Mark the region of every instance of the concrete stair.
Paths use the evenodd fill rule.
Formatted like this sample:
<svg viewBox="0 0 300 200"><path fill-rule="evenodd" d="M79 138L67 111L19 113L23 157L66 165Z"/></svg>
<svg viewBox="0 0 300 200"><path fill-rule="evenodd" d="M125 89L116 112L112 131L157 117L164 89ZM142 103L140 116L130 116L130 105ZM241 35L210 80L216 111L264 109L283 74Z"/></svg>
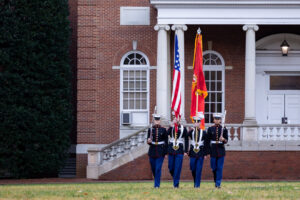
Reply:
<svg viewBox="0 0 300 200"><path fill-rule="evenodd" d="M148 127L146 127L126 137L116 141L108 145L101 149L96 148L92 148L88 149L88 159L87 174L87 178L94 179L98 179L102 175L121 166L134 160L146 154L148 150L148 146L146 143L147 133Z"/></svg>
<svg viewBox="0 0 300 200"><path fill-rule="evenodd" d="M64 168L61 169L58 175L58 177L63 178L72 178L76 177L76 157L70 157L66 160Z"/></svg>

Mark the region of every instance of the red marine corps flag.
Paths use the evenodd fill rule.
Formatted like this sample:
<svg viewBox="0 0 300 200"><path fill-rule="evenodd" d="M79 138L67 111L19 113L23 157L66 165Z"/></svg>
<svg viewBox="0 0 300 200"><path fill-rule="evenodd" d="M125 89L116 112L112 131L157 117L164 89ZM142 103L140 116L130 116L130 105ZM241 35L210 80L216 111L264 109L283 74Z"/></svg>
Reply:
<svg viewBox="0 0 300 200"><path fill-rule="evenodd" d="M196 116L197 112L203 112L204 114L205 103L205 99L207 95L207 91L203 70L203 58L202 51L203 53L202 46L202 37L200 27L197 31L197 34L195 40L194 56L193 65L194 72L193 73L193 78L191 92L191 109L190 113L191 117ZM203 119L202 118L200 127L201 129L205 129L205 119Z"/></svg>

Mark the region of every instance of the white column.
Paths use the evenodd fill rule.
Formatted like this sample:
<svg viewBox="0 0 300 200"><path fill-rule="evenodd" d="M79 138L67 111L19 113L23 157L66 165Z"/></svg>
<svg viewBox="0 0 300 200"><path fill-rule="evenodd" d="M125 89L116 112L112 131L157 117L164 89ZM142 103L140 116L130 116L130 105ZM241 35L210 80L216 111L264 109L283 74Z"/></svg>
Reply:
<svg viewBox="0 0 300 200"><path fill-rule="evenodd" d="M176 32L178 37L179 55L180 64L181 78L181 111L182 115L181 117L182 121L186 122L185 117L185 60L184 37L184 31L188 30L186 25L181 25L177 24L172 26L172 30Z"/></svg>
<svg viewBox="0 0 300 200"><path fill-rule="evenodd" d="M256 48L255 43L255 32L259 29L257 25L244 25L242 30L246 31L245 63L245 113L244 124L256 124L255 101L255 83L256 69L255 58L256 54L255 52Z"/></svg>
<svg viewBox="0 0 300 200"><path fill-rule="evenodd" d="M170 42L170 38L171 32L167 32L167 50L168 54L167 61L167 76L168 82L167 89L168 87L167 94L167 100L168 98L167 105L168 110L167 113L167 120L171 120L171 99L170 101L171 97L171 82L172 78L171 73L171 53L170 46L171 48Z"/></svg>
<svg viewBox="0 0 300 200"><path fill-rule="evenodd" d="M157 70L156 75L157 73L156 80L156 100L157 112L161 115L162 121L166 121L168 118L169 114L169 110L170 110L168 106L169 105L168 100L169 102L168 95L168 90L170 90L170 88L168 88L168 82L171 80L168 80L168 46L167 48L168 42L168 38L167 33L170 29L170 25L155 25L154 30L158 31L157 46Z"/></svg>

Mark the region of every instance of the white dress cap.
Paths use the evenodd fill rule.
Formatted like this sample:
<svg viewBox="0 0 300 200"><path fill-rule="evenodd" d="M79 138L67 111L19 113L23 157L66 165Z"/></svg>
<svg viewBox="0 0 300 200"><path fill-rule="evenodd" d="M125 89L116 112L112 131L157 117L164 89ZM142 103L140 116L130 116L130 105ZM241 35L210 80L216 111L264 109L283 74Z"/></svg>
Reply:
<svg viewBox="0 0 300 200"><path fill-rule="evenodd" d="M222 118L223 116L223 114L221 113L213 113L213 117L216 118Z"/></svg>

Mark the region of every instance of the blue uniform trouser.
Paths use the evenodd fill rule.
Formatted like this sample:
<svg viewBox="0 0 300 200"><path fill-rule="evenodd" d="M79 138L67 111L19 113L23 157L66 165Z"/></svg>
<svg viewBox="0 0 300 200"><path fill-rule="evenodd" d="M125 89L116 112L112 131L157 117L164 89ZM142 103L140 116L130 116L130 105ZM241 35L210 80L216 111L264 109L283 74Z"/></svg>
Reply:
<svg viewBox="0 0 300 200"><path fill-rule="evenodd" d="M161 171L162 166L164 158L165 157L161 157L155 158L149 157L152 173L154 177L154 187L160 187Z"/></svg>
<svg viewBox="0 0 300 200"><path fill-rule="evenodd" d="M190 157L190 169L192 172L193 177L194 181L194 187L198 188L199 187L200 187L201 178L203 165L204 157L197 157L199 158L194 157Z"/></svg>
<svg viewBox="0 0 300 200"><path fill-rule="evenodd" d="M210 162L211 166L214 176L215 186L218 187L221 185L222 176L223 170L224 161L224 157L211 157L211 158Z"/></svg>
<svg viewBox="0 0 300 200"><path fill-rule="evenodd" d="M182 167L183 158L183 154L177 154L175 155L169 155L168 158L168 167L171 174L173 178L173 186L175 187L179 187L180 176Z"/></svg>

